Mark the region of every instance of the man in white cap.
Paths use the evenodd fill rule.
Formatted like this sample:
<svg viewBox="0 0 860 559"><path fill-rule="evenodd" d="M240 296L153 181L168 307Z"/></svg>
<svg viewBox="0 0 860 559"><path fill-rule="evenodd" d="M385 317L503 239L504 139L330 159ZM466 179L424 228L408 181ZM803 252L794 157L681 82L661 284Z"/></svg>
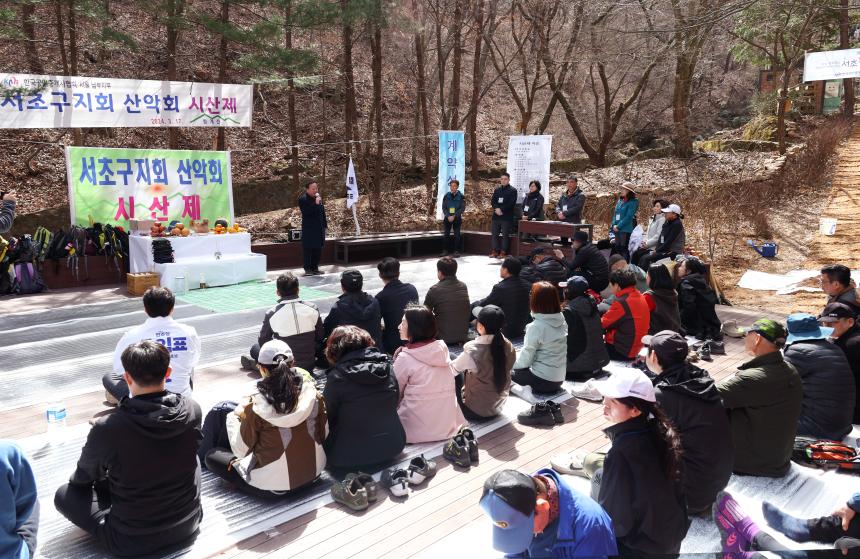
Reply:
<svg viewBox="0 0 860 559"><path fill-rule="evenodd" d="M662 209L665 219L657 246L647 254L642 257L639 264L642 269L647 271L651 263L667 258L674 259L676 255L683 254L686 241L684 226L683 227L681 209L678 204L669 204L667 207Z"/></svg>

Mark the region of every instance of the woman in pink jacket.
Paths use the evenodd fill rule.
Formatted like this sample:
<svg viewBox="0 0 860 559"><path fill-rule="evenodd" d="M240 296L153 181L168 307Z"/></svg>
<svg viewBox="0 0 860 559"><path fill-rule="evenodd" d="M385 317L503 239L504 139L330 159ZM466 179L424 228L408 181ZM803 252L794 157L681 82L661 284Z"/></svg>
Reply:
<svg viewBox="0 0 860 559"><path fill-rule="evenodd" d="M456 400L455 387L455 374L447 346L443 341L436 339L437 329L435 315L424 305L411 305L406 308L400 327L401 338L409 343L395 351L393 362L394 372L399 385L400 395L398 414L405 430L408 444L444 440L454 436L465 423L464 417Z"/></svg>

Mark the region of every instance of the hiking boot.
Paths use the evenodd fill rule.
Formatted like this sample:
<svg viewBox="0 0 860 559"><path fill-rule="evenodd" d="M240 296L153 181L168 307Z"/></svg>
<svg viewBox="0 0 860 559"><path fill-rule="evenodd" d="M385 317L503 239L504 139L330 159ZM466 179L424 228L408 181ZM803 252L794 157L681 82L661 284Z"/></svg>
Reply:
<svg viewBox="0 0 860 559"><path fill-rule="evenodd" d="M334 501L347 507L355 511L362 511L367 509L369 505L367 490L365 488L357 478L353 478L334 484L331 488L330 492Z"/></svg>
<svg viewBox="0 0 860 559"><path fill-rule="evenodd" d="M556 423L551 410L546 402L538 402L531 407L528 411L518 414L517 418L519 422L524 425L537 425L554 426Z"/></svg>
<svg viewBox="0 0 860 559"><path fill-rule="evenodd" d="M462 435L457 435L447 441L442 452L443 457L451 462L455 465L464 468L470 468L471 462L468 444Z"/></svg>
<svg viewBox="0 0 860 559"><path fill-rule="evenodd" d="M554 420L555 424L563 424L565 420L562 412L560 404L552 400L548 400L546 403L551 413Z"/></svg>
<svg viewBox="0 0 860 559"><path fill-rule="evenodd" d="M598 403L603 401L603 396L594 387L593 380L589 380L578 387L571 388L571 393L574 397L585 400Z"/></svg>
<svg viewBox="0 0 860 559"><path fill-rule="evenodd" d="M408 467L408 482L413 485L418 485L436 474L437 466L435 461L425 459L423 454L412 459Z"/></svg>
<svg viewBox="0 0 860 559"><path fill-rule="evenodd" d="M461 435L468 445L469 456L472 463L477 463L479 460L478 445L477 440L472 430L467 428L462 428L458 434Z"/></svg>
<svg viewBox="0 0 860 559"><path fill-rule="evenodd" d="M242 355L240 358L241 365L241 369L248 371L253 371L257 370L257 361L248 356Z"/></svg>
<svg viewBox="0 0 860 559"><path fill-rule="evenodd" d="M357 479L367 492L367 496L368 502L376 502L378 498L378 484L371 475L361 472L350 473L345 477L345 481L348 481L352 479Z"/></svg>
<svg viewBox="0 0 860 559"><path fill-rule="evenodd" d="M712 362L713 360L711 356L710 350L710 346L707 342L699 348L698 353L699 357L704 361Z"/></svg>
<svg viewBox="0 0 860 559"><path fill-rule="evenodd" d="M381 484L389 490L391 494L397 497L405 497L411 492L408 483L409 479L409 475L407 471L401 468L393 468L384 471L381 477Z"/></svg>

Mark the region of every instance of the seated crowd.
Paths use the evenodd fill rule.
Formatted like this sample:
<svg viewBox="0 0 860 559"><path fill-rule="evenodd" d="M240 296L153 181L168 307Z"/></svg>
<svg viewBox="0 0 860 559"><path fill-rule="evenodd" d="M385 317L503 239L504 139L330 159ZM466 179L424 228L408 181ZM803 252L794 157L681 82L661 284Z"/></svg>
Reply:
<svg viewBox="0 0 860 559"><path fill-rule="evenodd" d="M171 318L175 300L168 288L151 287L142 298L148 320L125 334L117 346L113 371L102 379L118 410L95 421L70 481L55 492L55 508L71 522L96 537L105 549L118 556L142 555L188 544L201 523L201 465L235 489L260 498L277 499L316 482L325 469L346 480L331 489L335 500L352 507L371 473L396 462L407 444L449 440L442 456L477 460L477 444L467 423L498 417L511 393L530 401L559 394L565 380L583 381L603 404L611 450L605 453L566 450L534 475L503 469L487 479L479 505L494 522L493 547L507 554L526 557L678 554L692 516L710 516L713 506L722 531L752 530L724 491L732 473L779 478L787 473L796 435L839 440L847 435L860 412L860 327L856 322L858 299L844 265L822 269L822 286L830 298L821 315L792 314L785 325L763 317L742 333L749 358L735 374L719 382L690 362L691 343L718 343L723 335L707 267L697 257L682 258L677 266L680 207L657 200L654 215L663 218L632 255L643 267L630 263L627 249L607 258L581 231L573 235L573 259L537 251L526 263L508 255L500 265L501 280L483 300L470 301L467 284L457 279L457 260L445 256L437 262L438 279L421 302L415 286L400 281L400 262L386 257L377 268L384 287L375 297L366 292L360 270L345 270L340 277L341 294L325 318L314 304L300 299L298 280L289 272L276 279L277 304L266 313L256 343L241 361L243 368L258 371L261 378L251 392L218 404L204 416L192 397L194 369L200 359L200 343L194 329ZM19 448L4 442L6 530L0 537L3 556L32 556L39 511L31 468ZM822 537L774 509L772 526L796 539L836 541L840 534L832 527ZM522 423L564 422L559 405L550 400L520 415ZM616 233L624 241L636 194L624 187ZM591 496L576 492L565 476L573 473L591 480ZM452 361L448 345L461 345L463 351ZM855 495L844 517L857 510ZM432 468L420 458L425 477ZM611 359L622 366L606 371Z"/></svg>

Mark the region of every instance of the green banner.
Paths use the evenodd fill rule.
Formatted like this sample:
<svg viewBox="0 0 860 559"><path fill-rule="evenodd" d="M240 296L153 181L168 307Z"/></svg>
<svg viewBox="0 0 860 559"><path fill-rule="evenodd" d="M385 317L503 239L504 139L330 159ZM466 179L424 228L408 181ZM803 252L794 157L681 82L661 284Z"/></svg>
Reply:
<svg viewBox="0 0 860 559"><path fill-rule="evenodd" d="M175 220L188 225L191 219L210 219L210 224L222 217L233 223L233 207L229 151L156 150L90 147L66 147L67 173L72 224L88 227L91 219L95 222L120 225L127 229L130 219L155 221L167 224Z"/></svg>

